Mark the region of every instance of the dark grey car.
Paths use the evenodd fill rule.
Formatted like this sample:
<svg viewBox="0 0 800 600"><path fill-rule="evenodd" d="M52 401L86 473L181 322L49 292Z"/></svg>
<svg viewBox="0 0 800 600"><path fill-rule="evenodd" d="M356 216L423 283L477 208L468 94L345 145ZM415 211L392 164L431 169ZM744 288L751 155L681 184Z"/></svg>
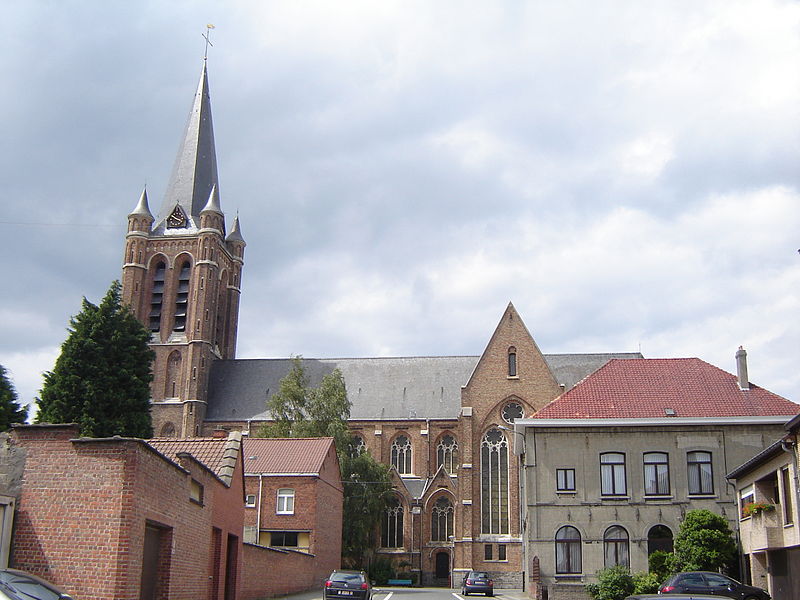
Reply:
<svg viewBox="0 0 800 600"><path fill-rule="evenodd" d="M335 570L331 574L326 581L323 594L324 600L370 600L372 595L372 588L365 572L361 571Z"/></svg>
<svg viewBox="0 0 800 600"><path fill-rule="evenodd" d="M466 596L471 593L483 593L487 596L493 596L494 594L493 581L486 572L470 571L464 577L462 584L462 595Z"/></svg>
<svg viewBox="0 0 800 600"><path fill-rule="evenodd" d="M737 600L770 600L770 595L767 591L754 586L743 584L729 577L715 572L697 571L693 572L685 572L676 574L667 579L659 588L659 594L685 594L696 595L696 594L728 597Z"/></svg>
<svg viewBox="0 0 800 600"><path fill-rule="evenodd" d="M0 600L72 600L72 598L52 584L34 575L14 569L1 569L0 574Z"/></svg>

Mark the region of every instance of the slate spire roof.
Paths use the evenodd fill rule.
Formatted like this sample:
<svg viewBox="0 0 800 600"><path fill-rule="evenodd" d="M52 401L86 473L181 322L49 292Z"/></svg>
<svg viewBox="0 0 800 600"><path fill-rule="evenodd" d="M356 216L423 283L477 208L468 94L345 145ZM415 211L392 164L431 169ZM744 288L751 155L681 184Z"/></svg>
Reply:
<svg viewBox="0 0 800 600"><path fill-rule="evenodd" d="M643 359L613 359L574 387L551 402L532 417L533 421L540 419L663 419L667 417L707 418L784 416L788 419L800 412L800 406L780 396L752 384L745 390L740 389L737 377L698 358Z"/></svg>
<svg viewBox="0 0 800 600"><path fill-rule="evenodd" d="M163 232L165 221L178 205L195 227L199 226L199 215L208 203L215 186L219 189L218 182L217 164L206 63L204 63L198 86L163 202L156 220L156 229Z"/></svg>
<svg viewBox="0 0 800 600"><path fill-rule="evenodd" d="M144 188L140 197L139 201L137 205L134 209L128 216L143 216L147 217L152 218L148 203L148 198L146 188Z"/></svg>

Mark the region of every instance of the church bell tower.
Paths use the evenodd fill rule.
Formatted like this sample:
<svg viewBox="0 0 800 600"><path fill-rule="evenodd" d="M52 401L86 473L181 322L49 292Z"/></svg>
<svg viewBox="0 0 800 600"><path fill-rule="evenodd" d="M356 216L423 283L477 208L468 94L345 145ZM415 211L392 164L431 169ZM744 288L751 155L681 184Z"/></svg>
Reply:
<svg viewBox="0 0 800 600"><path fill-rule="evenodd" d="M155 352L154 379L151 388L153 427L156 436L194 437L200 435L206 411L209 371L214 360L235 358L242 269L245 244L237 215L227 236L224 217L221 207L206 60L162 205L156 216L151 213L145 189L136 207L128 216L122 279L123 300L151 333L150 347Z"/></svg>

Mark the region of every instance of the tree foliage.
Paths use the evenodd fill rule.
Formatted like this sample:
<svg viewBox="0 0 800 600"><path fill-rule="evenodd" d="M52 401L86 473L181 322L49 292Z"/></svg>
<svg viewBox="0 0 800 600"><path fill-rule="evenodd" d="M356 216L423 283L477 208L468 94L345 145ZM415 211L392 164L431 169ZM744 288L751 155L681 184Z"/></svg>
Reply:
<svg viewBox="0 0 800 600"><path fill-rule="evenodd" d="M383 513L386 509L392 488L388 466L378 462L366 451L354 457L346 455L342 463L342 477L344 488L344 515L347 525L343 528L342 541L342 552L343 562L352 568L367 568L378 544L376 537Z"/></svg>
<svg viewBox="0 0 800 600"><path fill-rule="evenodd" d="M16 390L12 382L8 376L8 371L0 364L0 431L7 431L13 423L24 423L27 417L27 410L20 406Z"/></svg>
<svg viewBox="0 0 800 600"><path fill-rule="evenodd" d="M291 371L281 380L279 390L266 403L274 421L262 427L256 433L262 437L333 437L337 448L344 491L343 510L346 523L342 533L342 555L344 563L352 567L366 568L377 543L375 536L392 487L388 466L379 463L368 453L355 453L347 421L350 415L350 406L342 373L337 369L323 377L318 387L312 388L301 357L293 357Z"/></svg>
<svg viewBox="0 0 800 600"><path fill-rule="evenodd" d="M115 435L147 438L152 437L149 384L152 380L151 366L154 356L148 346L149 334L128 308L121 303L121 284L114 280L100 304L96 306L84 298L81 312L70 320L69 334L52 371L45 373L43 386L38 401L39 411L35 422L76 423L80 425L82 435L92 437L107 437Z"/></svg>
<svg viewBox="0 0 800 600"><path fill-rule="evenodd" d="M731 530L725 518L708 510L701 509L687 512L674 543L675 558L673 567L674 571L696 571L701 570L716 571L722 568L733 564L737 550L735 541Z"/></svg>
<svg viewBox="0 0 800 600"><path fill-rule="evenodd" d="M593 600L621 600L634 593L635 586L633 578L628 569L622 566L615 566L601 570L597 573L598 579L598 583L594 584L588 584L586 588Z"/></svg>

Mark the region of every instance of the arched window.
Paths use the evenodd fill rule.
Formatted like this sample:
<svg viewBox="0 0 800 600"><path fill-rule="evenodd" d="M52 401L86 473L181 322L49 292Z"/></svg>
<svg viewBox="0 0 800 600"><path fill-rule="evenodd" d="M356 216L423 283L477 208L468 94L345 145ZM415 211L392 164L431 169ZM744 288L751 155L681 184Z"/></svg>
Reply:
<svg viewBox="0 0 800 600"><path fill-rule="evenodd" d="M391 463L397 470L399 474L403 475L412 473L412 448L408 437L404 435L399 435L393 442L391 448Z"/></svg>
<svg viewBox="0 0 800 600"><path fill-rule="evenodd" d="M180 386L182 359L181 354L177 349L168 355L167 364L167 371L165 381L164 398L176 398L180 397Z"/></svg>
<svg viewBox="0 0 800 600"><path fill-rule="evenodd" d="M522 418L524 415L524 410L522 406L519 402L509 402L503 409L501 415L502 417L507 423L512 424L514 423L516 419Z"/></svg>
<svg viewBox="0 0 800 600"><path fill-rule="evenodd" d="M481 443L481 499L482 533L491 534L509 534L509 492L508 469L508 443L502 431L496 428L487 431Z"/></svg>
<svg viewBox="0 0 800 600"><path fill-rule="evenodd" d="M381 545L385 548L403 548L403 517L404 511L399 499L395 497L389 500L387 508L383 515L383 520L381 532Z"/></svg>
<svg viewBox="0 0 800 600"><path fill-rule="evenodd" d="M437 445L437 469L443 465L447 473L455 473L457 463L458 445L454 437L449 434L445 434L440 439Z"/></svg>
<svg viewBox="0 0 800 600"><path fill-rule="evenodd" d="M508 377L517 377L517 355L516 348L512 346L508 350Z"/></svg>
<svg viewBox="0 0 800 600"><path fill-rule="evenodd" d="M689 494L714 494L713 477L712 460L710 452L701 451L687 452L688 485L689 489Z"/></svg>
<svg viewBox="0 0 800 600"><path fill-rule="evenodd" d="M644 478L645 495L668 495L670 492L669 467L668 454L663 452L649 452L643 454Z"/></svg>
<svg viewBox="0 0 800 600"><path fill-rule="evenodd" d="M160 260L156 266L153 277L153 283L151 295L151 304L149 316L149 328L151 332L156 332L160 331L164 289L166 266L164 262Z"/></svg>
<svg viewBox="0 0 800 600"><path fill-rule="evenodd" d="M361 436L357 435L353 435L351 438L348 450L349 455L352 459L357 457L366 451L366 445L364 440Z"/></svg>
<svg viewBox="0 0 800 600"><path fill-rule="evenodd" d="M186 327L186 320L188 312L189 289L190 277L190 263L187 259L182 265L180 269L177 284L175 303L175 320L173 328L174 331L185 331Z"/></svg>
<svg viewBox="0 0 800 600"><path fill-rule="evenodd" d="M582 573L581 534L575 527L569 526L564 526L557 531L555 539L556 551L556 574L577 574Z"/></svg>
<svg viewBox="0 0 800 600"><path fill-rule="evenodd" d="M167 438L176 437L176 428L172 422L166 422L162 427L160 433L160 437L165 437Z"/></svg>
<svg viewBox="0 0 800 600"><path fill-rule="evenodd" d="M453 530L454 508L452 503L447 497L443 496L438 498L433 507L431 514L431 541L448 541L449 537L453 535Z"/></svg>
<svg viewBox="0 0 800 600"><path fill-rule="evenodd" d="M611 526L606 531L604 535L604 566L607 568L618 566L629 567L629 539L627 531L622 526Z"/></svg>
<svg viewBox="0 0 800 600"><path fill-rule="evenodd" d="M673 552L673 535L670 529L663 525L656 525L649 530L648 535L648 556L654 552L658 551L662 551L670 553Z"/></svg>

